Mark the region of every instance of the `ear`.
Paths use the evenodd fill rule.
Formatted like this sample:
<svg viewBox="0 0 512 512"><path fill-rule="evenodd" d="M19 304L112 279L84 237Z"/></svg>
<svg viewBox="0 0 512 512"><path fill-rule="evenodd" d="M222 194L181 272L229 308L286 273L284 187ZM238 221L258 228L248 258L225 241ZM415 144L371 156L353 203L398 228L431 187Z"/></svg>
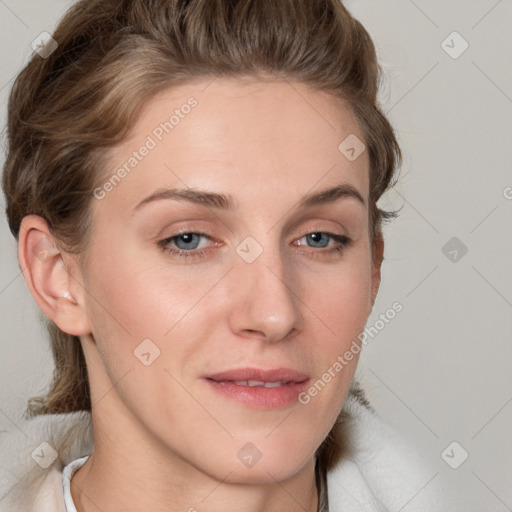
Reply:
<svg viewBox="0 0 512 512"><path fill-rule="evenodd" d="M78 268L75 263L72 270L69 265L73 262L71 256L59 250L46 222L41 216L29 215L22 219L19 235L18 246L18 255L22 271L29 290L43 313L63 331L69 334L77 336L89 334L91 330L81 300L77 300L73 291L77 289L77 278L71 274L71 270L77 273Z"/></svg>
<svg viewBox="0 0 512 512"><path fill-rule="evenodd" d="M371 300L372 308L374 303L380 286L381 278L381 267L383 259L384 247L384 242L383 237L381 233L377 233L375 236L375 240L372 249L372 262L371 285Z"/></svg>

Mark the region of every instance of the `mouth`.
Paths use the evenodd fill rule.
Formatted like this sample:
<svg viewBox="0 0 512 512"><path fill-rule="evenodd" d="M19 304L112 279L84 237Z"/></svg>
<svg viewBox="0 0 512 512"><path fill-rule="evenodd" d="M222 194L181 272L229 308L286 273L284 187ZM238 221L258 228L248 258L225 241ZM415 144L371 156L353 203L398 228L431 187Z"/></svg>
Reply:
<svg viewBox="0 0 512 512"><path fill-rule="evenodd" d="M266 370L254 368L241 368L219 372L214 374L206 375L205 378L219 382L228 382L244 383L240 385L258 386L257 385L281 383L285 384L294 383L302 383L310 377L306 374L290 368L279 368Z"/></svg>
<svg viewBox="0 0 512 512"><path fill-rule="evenodd" d="M231 400L235 400L245 406L260 409L272 409L288 406L297 401L298 394L306 388L310 379L308 375L289 368L282 368L267 370L250 368L230 370L202 377L214 391Z"/></svg>

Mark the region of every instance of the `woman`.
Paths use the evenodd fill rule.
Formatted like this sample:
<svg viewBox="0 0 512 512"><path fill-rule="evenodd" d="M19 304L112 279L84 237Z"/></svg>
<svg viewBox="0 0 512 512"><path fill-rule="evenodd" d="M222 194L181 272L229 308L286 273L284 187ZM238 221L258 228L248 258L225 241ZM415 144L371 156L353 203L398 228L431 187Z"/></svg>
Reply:
<svg viewBox="0 0 512 512"><path fill-rule="evenodd" d="M10 477L1 490L0 510L125 511L251 511L442 510L428 484L433 475L419 466L409 448L378 418L354 379L364 328L378 291L383 254L382 221L394 215L378 208L377 200L391 185L401 154L392 129L376 102L379 69L373 44L365 29L335 0L83 0L68 12L45 47L38 51L16 80L9 102L8 149L3 181L10 229L18 239L20 263L29 289L48 321L56 367L50 394L30 402L31 419L3 443L3 463L8 460Z"/></svg>

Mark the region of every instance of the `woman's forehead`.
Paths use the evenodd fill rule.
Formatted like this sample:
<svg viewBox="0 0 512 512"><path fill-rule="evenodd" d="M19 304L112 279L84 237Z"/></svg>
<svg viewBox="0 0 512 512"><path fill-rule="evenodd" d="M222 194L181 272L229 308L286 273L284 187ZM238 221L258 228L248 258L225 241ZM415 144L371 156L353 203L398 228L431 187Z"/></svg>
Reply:
<svg viewBox="0 0 512 512"><path fill-rule="evenodd" d="M147 102L129 137L110 151L103 177L108 181L110 176L114 178L116 191L130 196L147 194L157 188L177 185L211 187L216 189L241 191L248 186L291 193L345 182L358 190L363 197L367 197L369 164L360 129L351 110L331 96L299 84L291 84L285 81L243 83L237 80L223 78L192 83L166 89Z"/></svg>

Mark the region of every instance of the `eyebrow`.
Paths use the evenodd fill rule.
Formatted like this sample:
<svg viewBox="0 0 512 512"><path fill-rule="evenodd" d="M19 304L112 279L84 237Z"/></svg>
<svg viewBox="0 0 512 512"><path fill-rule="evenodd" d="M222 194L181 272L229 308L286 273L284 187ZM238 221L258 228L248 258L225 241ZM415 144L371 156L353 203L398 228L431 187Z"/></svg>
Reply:
<svg viewBox="0 0 512 512"><path fill-rule="evenodd" d="M235 202L232 196L224 194L205 191L190 187L186 188L176 188L162 189L158 190L144 199L133 209L136 210L149 203L165 199L170 200L183 200L206 207L227 210L236 210ZM341 184L334 187L311 194L302 197L297 207L303 209L330 203L343 198L354 198L363 205L365 205L365 201L359 191L351 185L347 184Z"/></svg>

